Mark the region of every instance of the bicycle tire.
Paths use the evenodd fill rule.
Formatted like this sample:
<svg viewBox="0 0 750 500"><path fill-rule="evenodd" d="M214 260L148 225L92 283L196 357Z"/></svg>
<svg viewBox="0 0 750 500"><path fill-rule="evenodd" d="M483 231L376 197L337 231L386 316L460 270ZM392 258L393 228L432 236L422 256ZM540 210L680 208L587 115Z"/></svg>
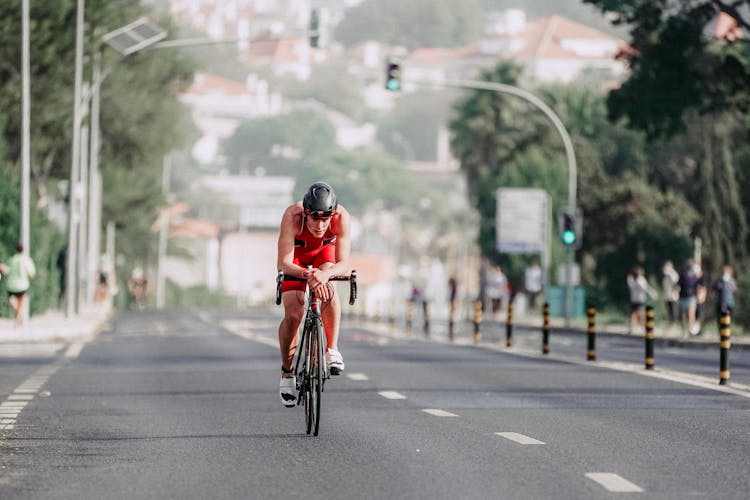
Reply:
<svg viewBox="0 0 750 500"><path fill-rule="evenodd" d="M312 329L310 340L312 365L310 394L312 406L313 426L313 435L317 436L319 432L322 401L322 385L323 379L322 374L324 361L322 357L320 338L320 322L317 318Z"/></svg>
<svg viewBox="0 0 750 500"><path fill-rule="evenodd" d="M305 410L306 433L311 434L314 424L314 413L315 409L312 395L313 389L314 351L313 349L314 339L312 323L308 323L303 332L303 336L305 339L304 353L305 359L305 365L303 379L303 402Z"/></svg>

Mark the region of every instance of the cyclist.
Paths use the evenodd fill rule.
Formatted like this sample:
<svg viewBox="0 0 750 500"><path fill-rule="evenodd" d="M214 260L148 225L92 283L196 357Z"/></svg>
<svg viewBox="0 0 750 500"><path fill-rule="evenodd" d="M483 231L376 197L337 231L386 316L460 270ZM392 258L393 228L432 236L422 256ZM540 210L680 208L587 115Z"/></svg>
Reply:
<svg viewBox="0 0 750 500"><path fill-rule="evenodd" d="M308 284L322 303L321 314L327 338L326 359L332 375L339 375L346 367L337 346L339 330L341 306L334 288L328 281L330 277L349 273L350 235L350 214L343 206L338 204L336 194L330 185L324 182L315 182L308 189L302 201L288 207L283 214L278 243L278 269L288 274L306 278ZM304 300L305 282L285 281L282 285L282 300L284 307L284 317L279 326L279 345L282 363L279 390L280 399L285 406L294 407L297 396L292 364L298 340L298 330L304 315ZM306 270L308 265L312 266L311 271Z"/></svg>

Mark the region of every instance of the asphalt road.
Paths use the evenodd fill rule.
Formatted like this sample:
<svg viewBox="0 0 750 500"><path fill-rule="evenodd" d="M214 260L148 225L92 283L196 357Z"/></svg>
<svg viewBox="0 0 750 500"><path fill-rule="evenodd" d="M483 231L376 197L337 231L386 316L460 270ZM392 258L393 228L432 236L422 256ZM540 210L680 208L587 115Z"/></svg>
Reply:
<svg viewBox="0 0 750 500"><path fill-rule="evenodd" d="M187 311L122 313L107 330L85 346L71 345L57 351L37 346L0 354L0 491L1 499L177 498L442 499L467 498L578 499L632 496L663 499L706 498L748 498L750 491L749 392L730 393L593 364L470 345L456 345L370 331L345 324L340 347L347 363L346 373L327 382L319 437L304 434L302 408L284 409L277 396L279 358L275 340L279 311L250 310L245 312Z"/></svg>

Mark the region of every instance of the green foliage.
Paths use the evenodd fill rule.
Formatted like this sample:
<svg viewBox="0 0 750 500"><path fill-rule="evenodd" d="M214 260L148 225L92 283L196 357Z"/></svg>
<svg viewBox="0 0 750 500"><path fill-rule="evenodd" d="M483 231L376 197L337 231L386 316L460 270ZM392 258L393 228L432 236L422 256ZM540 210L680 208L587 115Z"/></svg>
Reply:
<svg viewBox="0 0 750 500"><path fill-rule="evenodd" d="M313 99L333 110L337 111L356 121L362 120L365 116L366 111L363 103L364 99L361 81L349 74L347 65L340 64L314 65L310 78L306 81L302 82L292 79L288 79L274 83L274 88L280 88L283 92L286 99L300 100L305 99Z"/></svg>
<svg viewBox="0 0 750 500"><path fill-rule="evenodd" d="M305 169L310 157L318 155L325 151L335 147L335 132L329 121L324 117L311 111L302 111L256 120L249 120L242 123L224 145L224 151L234 168L240 171L261 165L274 175L288 175L301 168Z"/></svg>
<svg viewBox="0 0 750 500"><path fill-rule="evenodd" d="M476 40L482 32L484 13L481 0L466 0L459 2L452 0L413 0L406 2L399 0L368 0L358 6L346 12L346 16L336 29L335 38L347 45L354 45L369 40L374 40L393 45L400 45L412 49L419 47L451 47L460 46Z"/></svg>
<svg viewBox="0 0 750 500"><path fill-rule="evenodd" d="M602 97L580 88L549 87L535 90L561 117L573 139L578 165L578 204L584 211L583 254L588 257L583 272L584 283L600 305L627 303L625 277L635 264L643 265L650 273L657 273L666 258L678 262L690 253L690 231L698 219L696 211L684 198L649 185L642 176L649 172L649 160L645 153L645 141L642 135L626 129L622 123L608 123ZM473 91L457 105L457 117L452 123L454 153L459 158L480 214L480 246L484 255L505 265L512 279L517 281L528 259L498 255L495 249L495 190L500 187L534 187L546 189L553 201L553 214L567 202L567 168L559 136L539 110L494 93ZM501 63L494 71L486 73L483 78L513 84L514 67ZM554 238L552 255L554 268L564 258L561 244Z"/></svg>
<svg viewBox="0 0 750 500"><path fill-rule="evenodd" d="M407 160L434 161L436 157L438 128L447 122L451 112L451 104L456 96L456 92L451 90L436 92L423 92L411 94L406 94L398 98L393 109L386 113L378 124L378 139L388 152L394 156Z"/></svg>
<svg viewBox="0 0 750 500"><path fill-rule="evenodd" d="M30 300L30 313L34 314L56 307L60 291L60 277L57 265L57 257L64 244L64 238L38 210L32 209L30 220L30 256L34 260L37 270L36 277L32 280L29 292ZM4 179L0 184L0 262L5 262L13 255L20 240L20 179L17 171L0 162L0 178ZM0 292L3 298L0 302L0 315L7 316L12 313L6 300L4 281L0 279Z"/></svg>
<svg viewBox="0 0 750 500"><path fill-rule="evenodd" d="M185 114L176 96L192 79L193 64L178 50L148 50L123 58L101 43L101 36L150 12L138 1L87 0L85 8L84 79L91 80L95 50L101 49L101 66L108 75L101 86L101 142L100 165L104 179L104 222L116 219L118 231L118 252L130 260L147 257L149 228L154 221L156 204L163 202L159 188L163 155L180 145L185 135ZM76 0L60 0L53 2L31 2L31 158L33 186L41 196L54 179L68 180L70 173L71 159L76 9ZM0 109L7 111L8 118L2 128L10 164L17 164L20 158L21 82L21 2L2 2L0 7ZM152 21L167 29L172 28L168 19L151 16Z"/></svg>
<svg viewBox="0 0 750 500"><path fill-rule="evenodd" d="M608 103L612 118L626 117L633 127L646 131L649 137L671 136L686 129L685 114L688 110L696 110L702 113L733 110L744 114L750 111L750 51L744 41L731 42L711 38L704 33L704 28L719 11L721 2L710 0L684 2L675 0L583 0L615 18L615 24L627 24L630 28L632 50L628 53L631 75L621 87L611 92ZM742 19L741 10L724 9L747 27L748 18Z"/></svg>

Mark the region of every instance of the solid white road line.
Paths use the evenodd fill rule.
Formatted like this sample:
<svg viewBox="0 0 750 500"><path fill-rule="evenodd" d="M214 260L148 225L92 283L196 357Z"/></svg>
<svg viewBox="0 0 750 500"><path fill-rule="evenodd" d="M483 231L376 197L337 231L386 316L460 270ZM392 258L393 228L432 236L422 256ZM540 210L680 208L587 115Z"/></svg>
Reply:
<svg viewBox="0 0 750 500"><path fill-rule="evenodd" d="M458 417L458 415L439 409L422 409L422 411L431 415L441 417Z"/></svg>
<svg viewBox="0 0 750 500"><path fill-rule="evenodd" d="M586 473L585 476L590 479L598 483L610 492L627 493L638 493L644 491L640 487L633 483L614 473L605 473L599 472L597 473Z"/></svg>
<svg viewBox="0 0 750 500"><path fill-rule="evenodd" d="M364 381L369 380L369 378L366 374L362 373L347 373L346 376L350 379L356 381Z"/></svg>
<svg viewBox="0 0 750 500"><path fill-rule="evenodd" d="M495 434L502 437L521 444L526 445L541 445L546 443L538 440L522 434L513 432L495 432Z"/></svg>
<svg viewBox="0 0 750 500"><path fill-rule="evenodd" d="M395 391L381 391L377 393L384 398L393 400L406 399L406 396Z"/></svg>

